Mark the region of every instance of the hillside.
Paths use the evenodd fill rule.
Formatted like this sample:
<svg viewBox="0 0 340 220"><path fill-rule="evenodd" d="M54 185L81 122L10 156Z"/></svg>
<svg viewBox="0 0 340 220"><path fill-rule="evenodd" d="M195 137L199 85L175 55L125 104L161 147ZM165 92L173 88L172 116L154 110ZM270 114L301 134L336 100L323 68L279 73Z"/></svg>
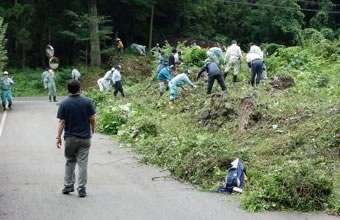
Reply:
<svg viewBox="0 0 340 220"><path fill-rule="evenodd" d="M179 179L190 182L206 190L215 190L226 175L227 165L235 158L241 158L246 164L249 176L244 193L241 198L241 205L248 210L280 210L284 209L305 210L328 210L332 212L339 212L340 174L338 168L340 151L339 120L340 105L338 97L339 93L339 76L340 64L336 47L337 42L323 41L319 44L312 44L296 47L280 49L267 60L270 78L254 89L248 83L248 69L243 61L241 81L233 85L231 78L227 79L228 95L219 94L218 84L214 86L215 94L206 96L206 84L203 80L196 82L198 88L180 92L175 108L168 108L168 95L159 98L158 84L150 74L143 76L146 80L133 80L136 75L134 67L150 62L151 58L145 57L132 58L131 56L123 58L122 63L123 85L127 95L125 99L119 97L115 99L109 94L101 94L92 89L87 93L97 104L99 131L114 135L144 157L144 162L158 165L168 170ZM275 89L272 84L274 76L281 76L282 80L293 77L295 84L285 89ZM245 130L240 129L240 120L246 116L240 108L242 100L250 103L252 109L249 115L249 122ZM328 49L316 55L313 51L322 45ZM198 67L190 66L193 71L191 79L195 79Z"/></svg>

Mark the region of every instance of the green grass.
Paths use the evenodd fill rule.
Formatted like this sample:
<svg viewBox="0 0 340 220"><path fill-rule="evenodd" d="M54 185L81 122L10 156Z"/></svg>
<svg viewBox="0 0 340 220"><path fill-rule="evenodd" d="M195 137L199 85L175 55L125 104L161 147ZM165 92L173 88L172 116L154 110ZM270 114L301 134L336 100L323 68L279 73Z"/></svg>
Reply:
<svg viewBox="0 0 340 220"><path fill-rule="evenodd" d="M48 92L47 89L44 89L42 81L41 76L45 69L31 69L27 68L23 69L10 68L9 70L10 74L13 79L15 83L12 89L13 95L15 97L43 96L47 96ZM71 68L59 68L56 72L57 95L62 96L67 95L67 90L66 85L68 80L71 79ZM79 71L80 70L84 79L85 83L87 87L94 85L96 82L96 75L103 70L97 69L87 69L87 72L85 67L80 67Z"/></svg>

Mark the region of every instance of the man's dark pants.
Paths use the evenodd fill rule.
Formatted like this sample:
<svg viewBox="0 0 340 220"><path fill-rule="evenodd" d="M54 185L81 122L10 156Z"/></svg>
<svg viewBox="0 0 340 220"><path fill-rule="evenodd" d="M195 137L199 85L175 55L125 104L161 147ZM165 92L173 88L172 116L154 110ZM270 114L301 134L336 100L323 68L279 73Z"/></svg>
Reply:
<svg viewBox="0 0 340 220"><path fill-rule="evenodd" d="M122 85L120 81L116 81L114 84L114 87L115 91L114 92L114 96L117 96L118 92L120 92L124 98L124 95L125 97Z"/></svg>
<svg viewBox="0 0 340 220"><path fill-rule="evenodd" d="M224 80L221 74L216 74L218 75L210 76L209 75L208 81L208 85L207 94L211 94L211 93L213 86L215 80L217 80L217 81L220 86L223 92L224 91L226 90L226 86L225 85Z"/></svg>
<svg viewBox="0 0 340 220"><path fill-rule="evenodd" d="M256 84L258 84L260 82L262 73L263 71L263 61L261 60L255 60L252 62L251 69L251 74L252 72L251 79L251 85L254 86L255 84L255 77L256 79Z"/></svg>

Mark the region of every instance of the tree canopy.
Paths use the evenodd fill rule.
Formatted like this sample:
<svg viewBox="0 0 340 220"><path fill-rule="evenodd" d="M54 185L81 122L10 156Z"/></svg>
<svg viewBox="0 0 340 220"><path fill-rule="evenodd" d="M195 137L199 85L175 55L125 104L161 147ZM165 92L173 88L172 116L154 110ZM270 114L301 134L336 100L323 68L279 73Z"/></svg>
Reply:
<svg viewBox="0 0 340 220"><path fill-rule="evenodd" d="M340 8L340 0L312 0L308 1L302 0L254 0L136 0L98 1L88 0L2 0L0 4L0 14L8 25L7 37L10 64L25 66L46 66L46 60L44 53L44 49L47 44L52 44L56 49L58 56L63 64L70 65L82 61L81 57L85 53L87 46L98 55L101 50L106 51L114 46L114 37L120 37L126 46L134 42L148 46L151 11L154 7L153 44L166 41L175 42L179 39L195 37L226 43L233 39L245 45L251 40L259 43L270 42L288 45L297 44L299 33L306 28L314 28L320 31L331 31L330 35L337 37L339 30L340 13L336 10ZM93 22L92 16L107 19L111 22ZM101 33L91 36L90 28L94 31L106 30L105 34ZM93 65L100 63L100 57L90 59ZM90 27L74 27L81 22ZM96 13L90 10L95 4L97 8ZM76 17L72 18L67 13L71 11ZM75 36L69 37L72 32ZM87 41L92 42L89 46ZM88 40L84 41L88 36Z"/></svg>

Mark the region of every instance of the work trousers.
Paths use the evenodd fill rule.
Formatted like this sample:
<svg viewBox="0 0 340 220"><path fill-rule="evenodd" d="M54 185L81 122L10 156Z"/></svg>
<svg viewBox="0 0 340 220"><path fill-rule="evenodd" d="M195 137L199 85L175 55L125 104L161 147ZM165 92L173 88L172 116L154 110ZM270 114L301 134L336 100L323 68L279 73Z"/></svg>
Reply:
<svg viewBox="0 0 340 220"><path fill-rule="evenodd" d="M83 139L75 137L66 137L65 140L65 152L64 152L66 160L65 169L64 186L71 186L75 184L75 168L78 164L78 187L85 187L87 180L87 170L89 150L91 145L91 139Z"/></svg>
<svg viewBox="0 0 340 220"><path fill-rule="evenodd" d="M231 70L229 69L234 68L234 75L238 75L240 71L240 59L236 58L231 58L227 64L226 68L225 69L225 74L226 74Z"/></svg>
<svg viewBox="0 0 340 220"><path fill-rule="evenodd" d="M3 108L5 108L7 103L8 103L8 105L9 109L12 105L12 94L11 90L2 90L1 101L2 99L2 104Z"/></svg>
<svg viewBox="0 0 340 220"><path fill-rule="evenodd" d="M120 81L116 81L114 84L114 91L115 89L114 94L114 96L118 96L117 95L119 91L123 97L125 97L122 85Z"/></svg>
<svg viewBox="0 0 340 220"><path fill-rule="evenodd" d="M213 86L215 80L217 80L217 81L220 86L223 92L224 91L226 90L226 86L225 85L224 80L221 74L216 74L218 75L210 76L209 75L208 82L207 94L211 94L211 93Z"/></svg>
<svg viewBox="0 0 340 220"><path fill-rule="evenodd" d="M254 86L255 86L255 80L257 85L260 82L262 73L263 71L263 61L261 60L254 60L251 65L251 85Z"/></svg>

